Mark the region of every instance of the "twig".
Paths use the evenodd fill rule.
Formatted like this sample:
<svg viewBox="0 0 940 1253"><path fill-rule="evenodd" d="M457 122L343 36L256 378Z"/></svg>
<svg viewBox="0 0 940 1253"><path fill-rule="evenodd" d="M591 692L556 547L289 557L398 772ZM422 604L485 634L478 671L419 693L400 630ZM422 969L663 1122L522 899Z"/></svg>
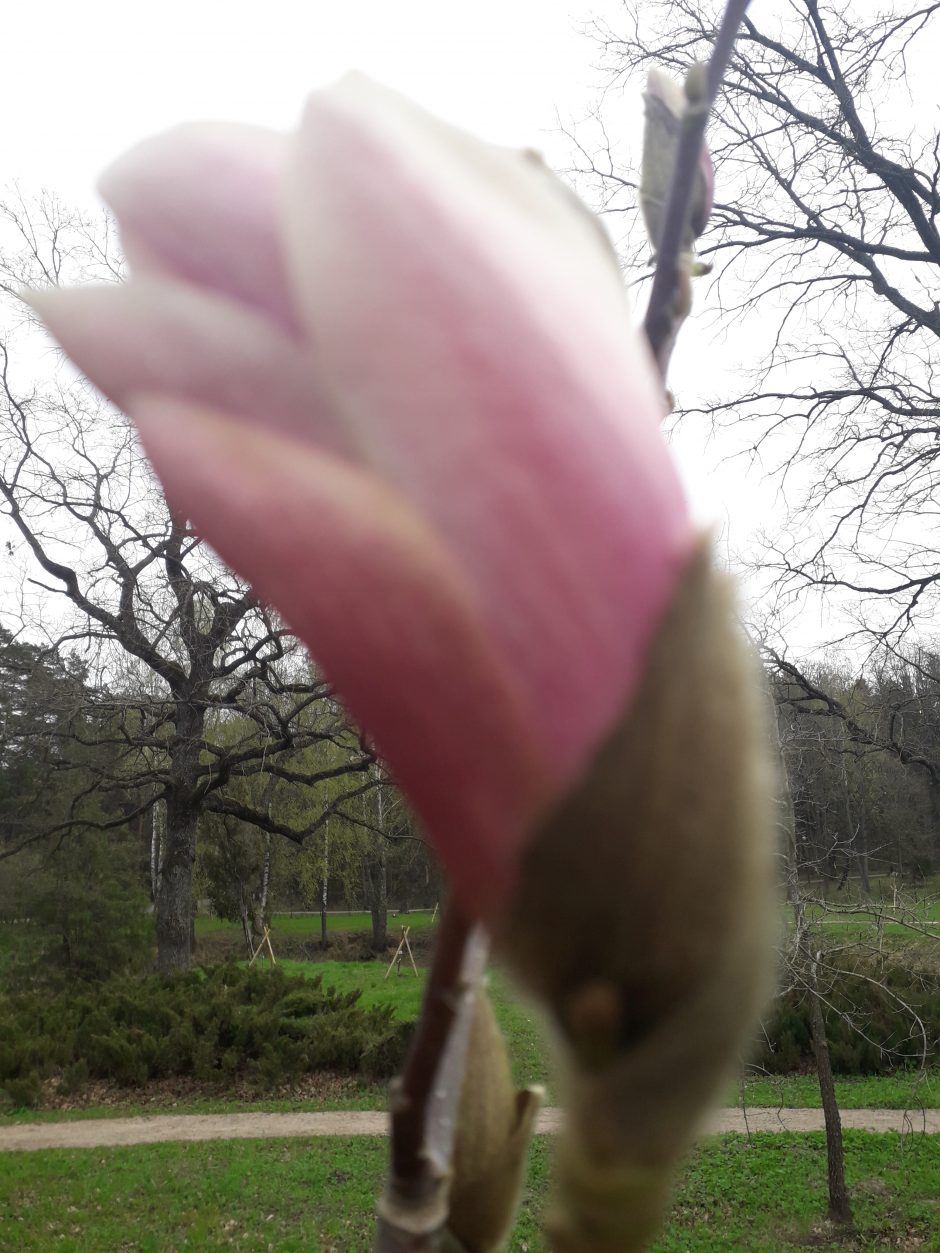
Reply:
<svg viewBox="0 0 940 1253"><path fill-rule="evenodd" d="M470 927L457 910L449 906L444 912L427 985L422 1012L401 1079L393 1091L391 1125L391 1173L380 1202L375 1253L430 1253L438 1247L447 1218L447 1193L464 1065L472 1019L474 995L485 965L489 942L482 927Z"/></svg>
<svg viewBox="0 0 940 1253"><path fill-rule="evenodd" d="M656 243L656 264L647 312L644 321L644 330L664 380L675 332L676 310L682 275L679 263L682 243L688 229L706 124L732 52L738 29L750 0L729 0L723 16L705 78L703 90L689 99L682 120L675 167L661 237ZM688 79L685 90L691 91Z"/></svg>

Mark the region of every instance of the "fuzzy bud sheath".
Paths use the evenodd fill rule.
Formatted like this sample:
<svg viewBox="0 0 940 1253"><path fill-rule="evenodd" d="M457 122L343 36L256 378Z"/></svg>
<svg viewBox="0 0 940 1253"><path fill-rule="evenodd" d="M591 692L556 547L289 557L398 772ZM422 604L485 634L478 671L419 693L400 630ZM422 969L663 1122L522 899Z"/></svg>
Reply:
<svg viewBox="0 0 940 1253"><path fill-rule="evenodd" d="M477 994L459 1110L458 1127L449 1200L448 1234L443 1246L444 1253L490 1253L503 1247L515 1217L529 1142L542 1095L536 1088L517 1092L512 1083L506 1047L484 988Z"/></svg>
<svg viewBox="0 0 940 1253"><path fill-rule="evenodd" d="M683 119L689 104L688 93L699 94L705 87L700 81L705 67L692 66L685 90L660 71L650 70L644 95L645 119L639 200L647 232L654 254L658 248L674 174ZM691 266L695 240L703 233L711 212L714 176L708 148L703 148L696 178L687 235L682 244L682 251Z"/></svg>
<svg viewBox="0 0 940 1253"><path fill-rule="evenodd" d="M556 1195L548 1224L553 1248L562 1253L624 1253L644 1247L662 1216L674 1169L731 1069L770 985L769 954L773 921L769 797L773 787L755 663L736 623L729 580L714 570L708 545L703 543L690 565L651 648L643 684L627 713L578 786L557 809L530 846L517 895L498 934L499 945L525 984L549 1007L564 1058L568 1128L561 1142Z"/></svg>

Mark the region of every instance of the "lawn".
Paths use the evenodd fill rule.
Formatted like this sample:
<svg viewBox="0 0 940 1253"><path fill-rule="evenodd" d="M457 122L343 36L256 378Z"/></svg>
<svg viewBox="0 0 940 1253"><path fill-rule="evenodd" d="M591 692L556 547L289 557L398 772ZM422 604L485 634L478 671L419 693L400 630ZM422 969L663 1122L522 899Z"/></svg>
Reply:
<svg viewBox="0 0 940 1253"><path fill-rule="evenodd" d="M932 1069L927 1071L868 1076L837 1076L835 1081L838 1103L842 1109L861 1109L870 1108L899 1109L940 1108L940 1070ZM820 1108L821 1104L818 1082L814 1074L747 1078L744 1085L745 1104L756 1107ZM727 1094L727 1105L740 1104L742 1090L739 1085Z"/></svg>
<svg viewBox="0 0 940 1253"><path fill-rule="evenodd" d="M17 948L18 938L16 927L10 924L0 925L0 977L3 976L4 968L11 960Z"/></svg>
<svg viewBox="0 0 940 1253"><path fill-rule="evenodd" d="M319 913L279 913L272 916L271 931L275 947L278 935L304 938L319 941L321 932L321 919ZM366 912L352 913L327 913L327 934L371 931L371 915ZM407 925L416 930L426 929L432 925L432 910L424 910L405 913L388 913L388 936L396 936L401 926ZM196 938L218 934L242 935L241 924L208 916L198 915L195 921Z"/></svg>
<svg viewBox="0 0 940 1253"><path fill-rule="evenodd" d="M371 1249L372 1209L386 1163L387 1144L382 1140L360 1138L155 1145L80 1151L45 1151L0 1158L0 1248L90 1253L119 1249L153 1251L188 1247L201 1249L318 1250L322 1253L367 1253ZM683 1172L668 1228L654 1248L659 1253L726 1253L730 1250L781 1253L820 1246L870 1250L937 1249L940 1214L940 1137L909 1138L846 1133L847 1175L855 1211L856 1239L843 1245L825 1225L825 1147L822 1135L724 1136L698 1147ZM553 1142L543 1137L534 1144L520 1218L508 1247L511 1253L546 1253L536 1220L544 1200Z"/></svg>
<svg viewBox="0 0 940 1253"><path fill-rule="evenodd" d="M285 960L279 963L286 972L314 977L322 974L325 983L343 991L360 990L360 1004L364 1007L392 1003L398 1016L405 1020L415 1020L419 1013L426 972L421 967L417 976L408 964L403 963L399 973L395 969L386 978L387 964L383 962L345 962L309 963ZM503 972L496 968L489 975L489 988L496 1015L507 1041L513 1065L514 1078L520 1086L536 1083L545 1084L549 1082L549 1071L545 1056L547 1051L537 1016L524 1002Z"/></svg>

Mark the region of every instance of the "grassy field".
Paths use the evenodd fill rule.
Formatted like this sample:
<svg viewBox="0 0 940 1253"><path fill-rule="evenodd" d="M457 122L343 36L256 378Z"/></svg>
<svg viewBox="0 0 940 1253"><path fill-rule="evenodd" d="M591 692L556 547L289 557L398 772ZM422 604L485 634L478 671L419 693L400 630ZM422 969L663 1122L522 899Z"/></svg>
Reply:
<svg viewBox="0 0 940 1253"><path fill-rule="evenodd" d="M276 942L278 935L304 938L319 941L321 932L321 919L318 913L293 914L281 913L273 915L271 926L272 939ZM327 920L328 935L339 933L366 932L371 931L371 916L365 912L352 913L329 913ZM221 934L242 935L241 924L208 916L198 915L195 921L196 938ZM431 926L432 911L426 910L397 914L389 913L388 928L390 937L395 935L401 926L407 925L416 930L424 930Z"/></svg>
<svg viewBox="0 0 940 1253"><path fill-rule="evenodd" d="M835 1081L838 1103L842 1109L940 1109L940 1070L933 1069L925 1072L902 1073L884 1076L838 1076ZM758 1107L821 1108L821 1100L816 1075L810 1074L747 1078L742 1086L745 1104ZM739 1084L728 1092L726 1103L733 1106L741 1103L742 1088Z"/></svg>
<svg viewBox="0 0 940 1253"><path fill-rule="evenodd" d="M916 942L920 936L928 941L933 935L940 945L940 880L933 878L915 890L907 886L895 898L893 881L888 879L875 880L871 897L860 895L856 884L842 893L830 891L827 906L808 905L806 909L807 919L822 924L826 935L842 940L855 939L871 944L882 938L892 941ZM909 922L910 926L878 919L879 911ZM789 925L790 920L788 908L784 915ZM911 928L922 928L926 936Z"/></svg>
<svg viewBox="0 0 940 1253"><path fill-rule="evenodd" d="M373 1204L386 1163L386 1143L375 1139L326 1139L145 1146L87 1151L46 1151L5 1156L0 1174L0 1248L90 1253L121 1249L153 1252L179 1248L369 1253ZM856 1218L855 1236L843 1242L825 1224L825 1149L822 1135L727 1136L707 1142L694 1153L683 1173L667 1230L654 1247L657 1253L726 1253L730 1250L781 1253L822 1246L859 1250L940 1250L940 1137L902 1138L849 1132L846 1137L847 1173ZM508 1247L511 1253L546 1253L537 1225L545 1194L553 1142L543 1137L534 1143L520 1217Z"/></svg>
<svg viewBox="0 0 940 1253"><path fill-rule="evenodd" d="M342 991L360 990L360 1004L364 1007L392 1003L397 1015L405 1020L415 1020L419 1013L426 972L420 968L417 977L409 965L403 964L399 973L394 970L386 977L387 965L383 962L345 962L307 963L286 961L279 963L289 973L315 977L322 974L325 982ZM546 1084L549 1080L546 1050L536 1015L528 1010L504 974L497 969L490 972L489 987L497 1017L507 1041L513 1065L514 1078L520 1086L535 1083Z"/></svg>
<svg viewBox="0 0 940 1253"><path fill-rule="evenodd" d="M929 944L935 935L940 955L940 897L932 896L911 901L898 913L923 930L917 931L898 923L885 922L880 926L870 911L882 908L892 913L891 901L874 899L867 902L839 896L832 899L830 909L810 905L806 916L822 925L825 935L841 941L854 940L868 944L885 942L898 948L921 942ZM271 930L276 951L279 937L320 942L320 914L284 914L274 914ZM328 914L328 936L337 937L371 931L371 919L368 913ZM195 923L197 939L221 936L241 937L241 925L200 914ZM414 911L406 914L389 915L388 936L396 936L401 925L408 925L418 932L431 927L432 911ZM790 926L789 910L784 915L784 925Z"/></svg>
<svg viewBox="0 0 940 1253"><path fill-rule="evenodd" d="M4 976L4 972L11 962L16 951L16 927L6 926L0 926L0 981Z"/></svg>

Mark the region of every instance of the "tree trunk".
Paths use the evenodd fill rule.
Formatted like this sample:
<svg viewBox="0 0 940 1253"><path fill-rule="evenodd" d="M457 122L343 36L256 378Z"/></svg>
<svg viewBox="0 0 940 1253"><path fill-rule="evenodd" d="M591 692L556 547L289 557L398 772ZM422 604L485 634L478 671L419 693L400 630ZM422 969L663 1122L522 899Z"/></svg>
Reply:
<svg viewBox="0 0 940 1253"><path fill-rule="evenodd" d="M270 877L271 853L271 832L264 832L264 846L260 903L261 917L264 925L270 923L268 904Z"/></svg>
<svg viewBox="0 0 940 1253"><path fill-rule="evenodd" d="M811 1031L826 1130L829 1206L829 1218L844 1225L852 1224L852 1214L845 1180L844 1149L840 1111L837 1103L824 1017L818 991L816 960L812 959L809 965Z"/></svg>
<svg viewBox="0 0 940 1253"><path fill-rule="evenodd" d="M165 803L161 798L154 802L151 812L151 853L150 864L151 886L151 899L155 904L159 893L165 833Z"/></svg>
<svg viewBox="0 0 940 1253"><path fill-rule="evenodd" d="M869 859L866 820L864 804L859 809L859 820L857 837L858 851L858 863L859 873L863 890L866 896L871 896L871 884L869 870Z"/></svg>
<svg viewBox="0 0 940 1253"><path fill-rule="evenodd" d="M188 970L192 962L194 915L192 879L195 858L198 809L196 790L205 717L200 709L178 699L174 742L170 752L170 784L167 797L165 845L161 878L155 910L158 972L167 974Z"/></svg>
<svg viewBox="0 0 940 1253"><path fill-rule="evenodd" d="M854 854L862 889L866 896L870 896L871 892L867 861L866 835L864 828L864 803L859 804L859 822L854 824L850 796L847 765L843 756L841 775L846 826L850 843Z"/></svg>
<svg viewBox="0 0 940 1253"><path fill-rule="evenodd" d="M272 839L270 831L264 831L263 842L262 878L260 894L260 911L262 923L262 935L264 925L270 925L269 898L270 875L271 869L271 847ZM276 775L270 774L265 785L262 801L262 807L270 820L274 792L277 786L278 780Z"/></svg>
<svg viewBox="0 0 940 1253"><path fill-rule="evenodd" d="M320 904L320 919L321 947L326 948L328 943L327 928L327 918L329 871L330 841L329 818L325 824L324 841L323 877L321 881Z"/></svg>
<svg viewBox="0 0 940 1253"><path fill-rule="evenodd" d="M157 969L162 975L188 970L191 964L192 950L191 944L193 912L192 875L195 852L196 819L193 813L187 821L175 823L169 818L167 842L156 908Z"/></svg>
<svg viewBox="0 0 940 1253"><path fill-rule="evenodd" d="M385 951L387 937L387 869L386 850L384 840L380 840L376 858L373 864L374 896L371 908L372 930L372 947L375 952Z"/></svg>
<svg viewBox="0 0 940 1253"><path fill-rule="evenodd" d="M373 903L371 908L372 920L372 950L379 953L385 949L387 937L387 906L388 888L387 865L387 849L384 837L384 788L380 785L376 790L376 797L378 826L383 835L377 838L376 856L373 865L374 884ZM378 776L378 765L375 772Z"/></svg>
<svg viewBox="0 0 940 1253"><path fill-rule="evenodd" d="M372 929L372 950L377 953L385 950L387 937L387 873L385 841L380 837L376 837L375 847L364 856L362 867L363 887L371 917Z"/></svg>
<svg viewBox="0 0 940 1253"><path fill-rule="evenodd" d="M830 1219L843 1224L852 1224L851 1211L845 1182L843 1137L840 1112L837 1104L824 1018L818 989L817 962L810 947L804 903L798 888L799 879L795 816L786 759L781 750L782 782L780 801L787 863L786 894L794 916L794 960L803 959L810 996L811 1033L826 1127ZM777 730L776 720L771 725Z"/></svg>

